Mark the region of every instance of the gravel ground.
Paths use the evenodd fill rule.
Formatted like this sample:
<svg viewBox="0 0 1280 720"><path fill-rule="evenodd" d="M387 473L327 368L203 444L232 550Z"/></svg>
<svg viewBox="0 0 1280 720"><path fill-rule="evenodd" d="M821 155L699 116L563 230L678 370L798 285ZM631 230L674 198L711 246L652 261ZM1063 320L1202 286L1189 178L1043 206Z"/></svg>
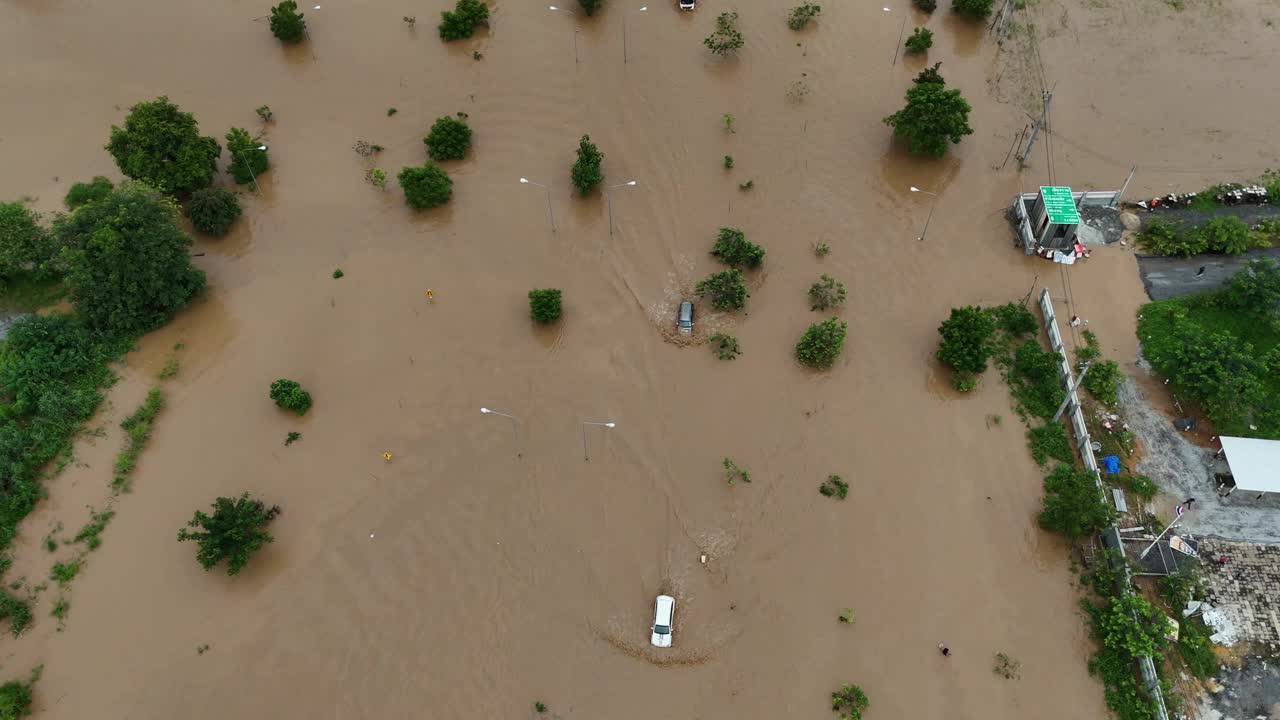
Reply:
<svg viewBox="0 0 1280 720"><path fill-rule="evenodd" d="M1212 453L1191 443L1173 426L1172 422L1149 404L1142 391L1131 378L1126 377L1119 390L1119 398L1131 430L1146 447L1136 470L1152 478L1174 503L1193 496L1196 500L1193 509L1185 515L1180 527L1192 534L1255 542L1280 543L1280 496L1272 495L1259 500L1240 490L1224 499L1216 494L1211 469ZM1172 507L1161 508L1157 499L1159 515L1172 516ZM1149 369L1144 358L1139 357L1139 366Z"/></svg>
<svg viewBox="0 0 1280 720"><path fill-rule="evenodd" d="M1199 720L1280 720L1280 668L1274 662L1250 656L1239 670L1223 666L1216 678L1223 689L1216 693L1206 693L1202 696L1199 711Z"/></svg>

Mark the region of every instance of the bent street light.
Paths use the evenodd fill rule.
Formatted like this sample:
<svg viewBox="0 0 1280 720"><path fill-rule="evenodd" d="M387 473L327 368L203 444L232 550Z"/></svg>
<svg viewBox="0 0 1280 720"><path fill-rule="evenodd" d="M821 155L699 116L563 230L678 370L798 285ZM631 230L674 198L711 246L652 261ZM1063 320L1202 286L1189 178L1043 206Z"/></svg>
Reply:
<svg viewBox="0 0 1280 720"><path fill-rule="evenodd" d="M255 193L259 192L259 187L256 181L256 176L253 170L252 165L241 153L240 158L245 161L246 167L249 171L254 189ZM265 151L267 150L267 146L264 144L248 150Z"/></svg>
<svg viewBox="0 0 1280 720"><path fill-rule="evenodd" d="M642 13L647 11L647 6L643 6L632 13L624 14L623 25L623 44L624 64L628 62L627 51L627 30L628 24L627 22L630 14L635 14Z"/></svg>
<svg viewBox="0 0 1280 720"><path fill-rule="evenodd" d="M606 187L605 192L607 201L609 216L609 224L610 236L613 236L614 232L613 212L611 202L611 190L623 187L633 187L637 185L637 180L630 180L630 181L616 185Z"/></svg>
<svg viewBox="0 0 1280 720"><path fill-rule="evenodd" d="M547 201L552 231L556 233L556 228L549 187L546 185L534 182L526 178L522 177L518 180L523 184L529 184L541 187L546 191Z"/></svg>
<svg viewBox="0 0 1280 720"><path fill-rule="evenodd" d="M573 46L575 58L575 65L579 63L579 59L577 39L579 30L575 25L573 37ZM550 11L563 12L575 15L577 14L574 10L553 5L547 7Z"/></svg>
<svg viewBox="0 0 1280 720"><path fill-rule="evenodd" d="M607 428L615 428L617 424L611 421L607 422L582 421L582 433L584 453L584 461L589 460L586 431L587 426L597 426Z"/></svg>
<svg viewBox="0 0 1280 720"><path fill-rule="evenodd" d="M517 458L521 457L519 450L519 446L517 418L511 415L490 409L486 407L482 407L479 411L483 414L489 414L498 415L510 419L512 424L513 438L513 442L517 450L516 454Z"/></svg>
<svg viewBox="0 0 1280 720"><path fill-rule="evenodd" d="M919 241L924 241L934 208L939 194L911 186L909 190L913 193L923 193L934 197L934 201L930 204L930 208L924 228L921 234L918 238Z"/></svg>

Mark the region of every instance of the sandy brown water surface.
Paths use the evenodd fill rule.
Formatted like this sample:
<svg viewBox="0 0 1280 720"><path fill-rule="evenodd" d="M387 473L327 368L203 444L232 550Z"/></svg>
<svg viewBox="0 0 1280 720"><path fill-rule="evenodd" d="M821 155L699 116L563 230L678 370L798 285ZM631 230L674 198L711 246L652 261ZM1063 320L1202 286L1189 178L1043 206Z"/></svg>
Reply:
<svg viewBox="0 0 1280 720"><path fill-rule="evenodd" d="M892 57L904 13L923 24L906 2L834 4L804 33L787 30L780 7L752 0L737 4L747 45L736 59L714 60L700 44L724 4L708 0L691 16L661 3L628 19L628 63L622 53L623 3L581 21L532 3L494 2L491 30L445 46L434 36L435 5L327 0L308 14L310 42L283 50L265 28L266 3L7 2L0 6L0 197L34 196L37 208L54 211L70 182L116 172L102 145L132 103L166 93L218 138L232 125L264 130L273 163L231 237L197 243L210 292L131 354L100 425L24 527L11 576L48 573L40 540L58 520L73 529L106 500L119 417L133 409L176 342L184 365L127 496L69 594L73 609L63 630L47 614L54 590L41 595L33 630L0 643L6 677L45 663L35 706L44 718L523 717L540 698L561 718L827 718L829 692L847 681L863 686L877 718L1103 718L1101 688L1085 672L1089 643L1077 614L1064 545L1033 527L1041 483L997 377L959 400L932 359L938 323L955 304L1004 302L1046 285L1092 321L1108 351L1132 359L1132 309L1141 299L1128 250L1101 251L1065 283L1057 267L1015 253L1000 212L1014 192L1052 179L1042 153L1023 174L1001 163L1039 89L1036 56L1056 83L1052 180L1100 189L1119 186L1132 163L1159 162L1134 180L1135 195L1255 172L1274 163L1274 102L1230 78L1240 68L1275 66L1274 4L1176 12L1158 1L1034 5L1038 56L1020 39L998 54L993 39L939 10L929 59L973 101L975 134L940 161L906 158L882 124L925 59ZM731 363L666 341L675 305L716 264L706 253L719 226L736 225L769 251L744 314L700 313L698 326L737 334L745 354ZM283 507L271 544L238 579L202 571L174 534L196 507L248 489ZM476 138L468 158L447 164L456 188L447 208L418 214L362 180L370 162L350 150L358 138L386 146L376 163L391 172L424 159L421 136L438 115L467 112ZM803 292L824 271L848 283L849 344L833 370L815 374L792 360L793 342L814 319ZM607 183L639 182L613 191L614 235L603 197L572 198L567 169L583 132L601 146ZM659 653L646 645L653 595L662 590L679 598L675 647ZM302 381L317 401L304 420L281 414L266 397L269 382L282 375ZM525 293L546 285L564 289L565 319L549 332L530 328ZM1023 661L1023 678L1007 682L990 671L996 650ZM835 503L815 491L830 472L850 481L849 500ZM719 465L725 455L751 470L754 482L726 487ZM930 204L911 184L942 193L926 241L916 240ZM1159 48L1175 78L1140 83ZM519 449L504 418L479 414L482 405L519 417ZM558 232L550 231L546 194L518 177L548 184ZM1211 33L1231 32L1230 50L1209 49ZM590 427L583 457L582 421L616 421L617 428ZM263 129L252 110L265 103L277 118ZM798 103L786 96L796 80L811 89ZM859 616L852 628L835 622L846 606Z"/></svg>

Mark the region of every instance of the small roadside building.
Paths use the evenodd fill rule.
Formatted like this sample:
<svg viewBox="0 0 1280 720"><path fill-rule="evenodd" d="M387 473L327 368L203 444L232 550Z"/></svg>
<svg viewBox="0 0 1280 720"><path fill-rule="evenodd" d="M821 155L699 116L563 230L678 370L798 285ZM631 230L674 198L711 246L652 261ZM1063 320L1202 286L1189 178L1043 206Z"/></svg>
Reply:
<svg viewBox="0 0 1280 720"><path fill-rule="evenodd" d="M1229 494L1238 489L1250 493L1256 493L1260 497L1265 493L1280 493L1280 441L1220 436L1221 454L1225 467L1225 472L1215 472L1220 494Z"/></svg>

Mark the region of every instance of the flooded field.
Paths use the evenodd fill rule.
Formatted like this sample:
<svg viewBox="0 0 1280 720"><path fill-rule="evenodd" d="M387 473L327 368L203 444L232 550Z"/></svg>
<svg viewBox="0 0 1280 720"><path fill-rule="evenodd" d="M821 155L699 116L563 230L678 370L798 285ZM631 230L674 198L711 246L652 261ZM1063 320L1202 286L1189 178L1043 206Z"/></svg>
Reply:
<svg viewBox="0 0 1280 720"><path fill-rule="evenodd" d="M537 699L562 718L827 718L831 690L858 682L871 698L870 718L1104 718L1101 688L1085 671L1089 642L1078 614L1065 545L1034 528L1041 479L994 373L971 398L957 399L933 359L939 323L953 305L1007 302L1045 285L1091 323L1109 354L1130 362L1141 287L1128 248L1106 248L1069 272L1014 250L1001 212L1015 191L1055 181L1082 189L1115 189L1137 163L1131 196L1197 186L1277 166L1275 97L1244 77L1274 77L1280 8L1269 1L1174 8L1157 0L1033 1L1001 53L986 32L939 7L928 57L893 57L900 28L926 22L904 1L831 5L807 31L789 31L778 4L708 0L690 15L663 3L627 17L627 63L622 62L622 0L587 19L497 0L489 31L446 45L435 36L436 5L328 0L307 13L309 42L283 49L265 27L266 4L6 0L0 7L0 199L33 196L36 209L56 211L70 182L119 173L102 147L131 104L165 93L219 139L233 125L264 131L273 162L232 236L196 244L211 290L131 354L98 425L24 526L7 579L45 577L50 559L38 543L59 522L73 529L108 501L119 418L133 409L177 342L183 365L127 496L68 594L73 608L63 630L48 614L53 592L40 596L35 626L20 638L0 637L0 664L7 679L42 663L37 718L524 717ZM697 318L739 336L744 354L732 363L668 340L675 306L716 263L707 253L720 226L739 226L768 252L763 270L750 274L747 312ZM247 489L284 508L270 544L237 579L203 571L174 535L196 508ZM973 134L940 161L907 157L883 124L920 68L934 61L973 104ZM369 186L355 140L385 145L377 164L391 172L424 160L422 137L434 118L464 111L476 133L471 154L446 166L455 180L453 202L436 212L410 212L398 189ZM834 369L816 374L796 364L791 348L812 321L804 290L824 272L848 283L849 342ZM600 146L612 191L613 234L604 197L574 198L567 173L583 132ZM1052 126L1024 173L1003 162L1041 90L1054 87ZM714 59L701 44L719 11L737 9L747 42L737 58ZM525 293L534 286L563 288L566 317L549 332L530 327ZM678 597L674 648L660 653L646 642L654 596L662 589ZM317 402L303 421L279 412L265 395L278 376L302 381ZM848 501L831 501L815 491L831 472L850 481ZM1022 679L1010 682L991 672L997 650L1022 661ZM754 482L725 485L721 458L749 467ZM941 193L926 239L917 241L930 205L910 185ZM518 448L506 419L478 413L483 405L519 417ZM517 179L548 184L557 228L551 231L544 192ZM276 118L263 128L253 109L266 103ZM836 622L844 607L857 610L856 625ZM787 91L800 80L810 89L798 102Z"/></svg>

